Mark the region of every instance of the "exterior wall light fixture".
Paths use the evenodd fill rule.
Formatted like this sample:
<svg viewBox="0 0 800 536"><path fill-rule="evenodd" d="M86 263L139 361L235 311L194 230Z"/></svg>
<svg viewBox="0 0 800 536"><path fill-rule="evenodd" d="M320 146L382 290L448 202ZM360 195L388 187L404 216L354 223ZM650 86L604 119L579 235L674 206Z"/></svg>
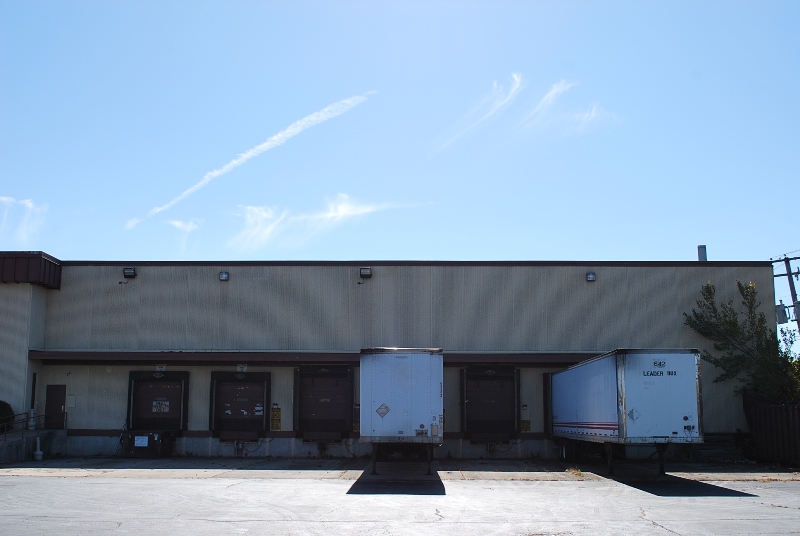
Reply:
<svg viewBox="0 0 800 536"><path fill-rule="evenodd" d="M123 270L123 274L124 278L135 278L136 276L136 271L135 267L124 267Z"/></svg>
<svg viewBox="0 0 800 536"><path fill-rule="evenodd" d="M586 273L586 279L588 282L592 282L596 281L596 276L595 272L591 272L591 271Z"/></svg>
<svg viewBox="0 0 800 536"><path fill-rule="evenodd" d="M222 281L228 281L229 279L229 272L225 271L221 271L220 273L219 271L219 280Z"/></svg>
<svg viewBox="0 0 800 536"><path fill-rule="evenodd" d="M372 276L372 272L371 267L361 267L359 270L359 274L360 278L364 279L371 278Z"/></svg>

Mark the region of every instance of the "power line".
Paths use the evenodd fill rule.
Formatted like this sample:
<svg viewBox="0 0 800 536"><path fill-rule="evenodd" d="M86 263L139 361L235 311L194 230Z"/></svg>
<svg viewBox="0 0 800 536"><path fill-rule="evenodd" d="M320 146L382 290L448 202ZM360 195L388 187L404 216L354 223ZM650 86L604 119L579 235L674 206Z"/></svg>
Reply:
<svg viewBox="0 0 800 536"><path fill-rule="evenodd" d="M790 251L786 253L781 254L774 257L770 257L770 260L774 260L782 257L786 257L791 254L793 253L800 252L800 249L795 249L797 250Z"/></svg>

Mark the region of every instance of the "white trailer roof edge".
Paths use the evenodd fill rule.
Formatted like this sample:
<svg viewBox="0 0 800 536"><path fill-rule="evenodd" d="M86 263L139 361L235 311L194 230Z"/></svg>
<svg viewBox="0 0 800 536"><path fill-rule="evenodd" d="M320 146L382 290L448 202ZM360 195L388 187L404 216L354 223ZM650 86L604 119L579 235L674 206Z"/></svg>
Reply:
<svg viewBox="0 0 800 536"><path fill-rule="evenodd" d="M641 354L657 354L667 352L672 353L699 354L701 350L694 348L620 348L580 362L564 369L553 373L555 375L579 367L597 360L603 359L613 355L634 353Z"/></svg>

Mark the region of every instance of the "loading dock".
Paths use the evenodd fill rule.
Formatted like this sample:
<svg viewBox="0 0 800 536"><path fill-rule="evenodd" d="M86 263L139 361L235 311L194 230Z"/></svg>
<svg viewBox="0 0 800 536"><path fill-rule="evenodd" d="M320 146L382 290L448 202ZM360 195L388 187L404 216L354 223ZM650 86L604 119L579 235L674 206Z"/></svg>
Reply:
<svg viewBox="0 0 800 536"><path fill-rule="evenodd" d="M128 429L137 430L180 431L186 428L187 418L189 373L181 371L159 371L155 372L131 372L129 379Z"/></svg>
<svg viewBox="0 0 800 536"><path fill-rule="evenodd" d="M295 430L298 436L308 441L339 441L353 431L353 404L354 392L352 367L346 366L323 365L299 366L295 370L294 409Z"/></svg>
<svg viewBox="0 0 800 536"><path fill-rule="evenodd" d="M89 455L116 449L123 422L147 433L154 427L178 430L174 449L182 455L231 455L233 445L212 436L210 383L212 371L236 371L238 364L247 364L250 371L271 372L269 429L257 455L306 457L318 455L324 445L333 456L365 455L369 445L337 439L366 435L367 423L359 416L366 402L345 386L340 410L322 427L304 384L314 378L295 389L295 367L352 367L354 381L360 384L359 349L379 342L424 347L435 344L451 349L443 355L443 414L446 407L447 429L440 452L459 458L483 456L527 458L557 456L557 448L547 432L551 411L544 412L542 376L614 348L692 347L708 343L683 323L683 315L705 283L713 281L720 296L737 295L736 280L757 283L764 304L774 299L771 262L570 261L566 262L290 261L57 261L41 253L0 252L6 276L6 260L14 259L12 274L0 283L0 304L10 320L0 325L5 354L0 379L0 395L18 412L34 408L37 422L69 411L63 455ZM496 410L504 405L497 396L472 396L474 383L461 379L461 369L482 366L520 368L519 433L513 435L514 426L487 427L485 421L510 421L501 411L476 412L476 399ZM732 395L736 383L714 383L713 367L705 361L703 427L710 435L739 438L747 426L740 398ZM141 371L140 380L170 379L171 371L188 371L193 385L173 383L176 396L141 392L128 378L131 370ZM63 281L31 268L34 257L63 270ZM336 398L319 394L315 405L337 406ZM58 400L47 391L47 385L66 385ZM585 321L575 322L574 311L586 313ZM135 268L136 279L124 278L128 268ZM511 435L514 445L495 445ZM218 276L223 271L231 276L222 284ZM358 277L364 267L372 278ZM470 395L462 398L462 382Z"/></svg>
<svg viewBox="0 0 800 536"><path fill-rule="evenodd" d="M211 398L209 423L214 437L218 437L223 441L255 441L262 437L268 428L268 409L270 405L270 373L248 372L211 372Z"/></svg>
<svg viewBox="0 0 800 536"><path fill-rule="evenodd" d="M474 442L505 442L511 440L519 431L520 415L519 392L519 371L512 366L470 366L461 370L461 388L462 428L466 438Z"/></svg>

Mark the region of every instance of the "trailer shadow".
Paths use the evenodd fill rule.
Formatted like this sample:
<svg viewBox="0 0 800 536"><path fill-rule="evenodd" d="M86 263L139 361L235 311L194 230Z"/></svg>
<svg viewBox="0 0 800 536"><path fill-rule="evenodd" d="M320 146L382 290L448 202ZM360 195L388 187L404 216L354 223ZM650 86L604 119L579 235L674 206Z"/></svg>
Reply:
<svg viewBox="0 0 800 536"><path fill-rule="evenodd" d="M427 464L423 462L384 462L378 464L379 475L370 474L370 468L365 469L360 476L348 490L347 495L446 495L445 488L439 474L435 471L430 475L426 474Z"/></svg>
<svg viewBox="0 0 800 536"><path fill-rule="evenodd" d="M601 470L602 465L594 467L596 475L659 497L757 497L754 495L698 479L699 475L710 476L708 472L702 473L698 472L691 474L692 478L671 474L658 474L656 465L652 464L624 463L617 463L614 468L616 474L608 475L605 470ZM721 479L732 481L730 473L720 474ZM675 468L667 466L668 470Z"/></svg>
<svg viewBox="0 0 800 536"><path fill-rule="evenodd" d="M659 497L746 497L758 497L755 495L705 482L680 477L673 475L663 475L652 479L633 479L609 477L610 479L622 484Z"/></svg>

